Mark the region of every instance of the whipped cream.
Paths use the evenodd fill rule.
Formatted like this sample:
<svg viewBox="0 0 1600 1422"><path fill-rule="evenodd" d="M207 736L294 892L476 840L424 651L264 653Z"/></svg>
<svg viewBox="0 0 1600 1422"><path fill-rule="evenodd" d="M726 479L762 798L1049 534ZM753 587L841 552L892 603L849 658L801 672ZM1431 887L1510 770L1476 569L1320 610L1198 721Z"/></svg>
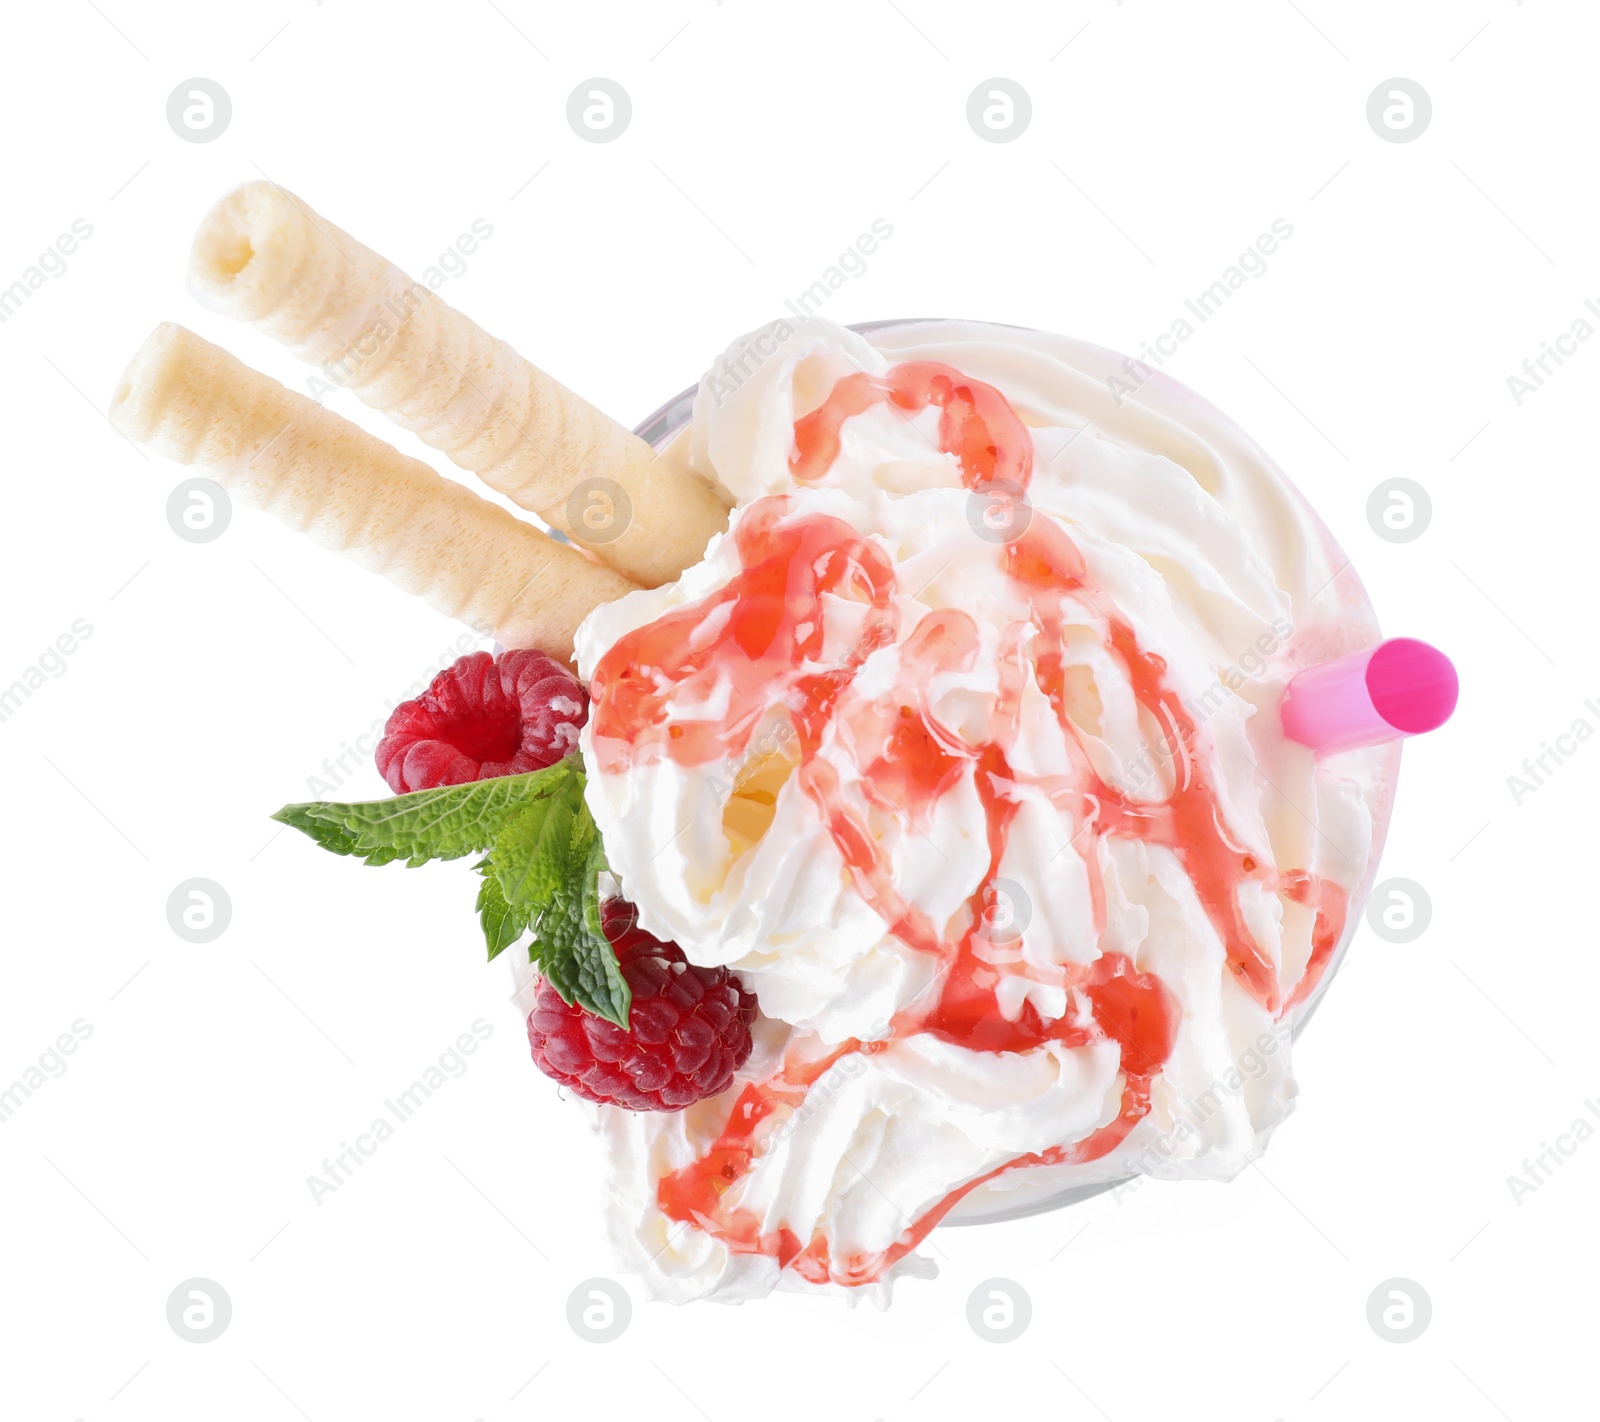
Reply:
<svg viewBox="0 0 1600 1422"><path fill-rule="evenodd" d="M646 928L704 966L727 965L760 1000L756 1050L727 1093L672 1115L595 1108L608 1156L607 1224L621 1259L657 1298L740 1300L784 1288L885 1294L896 1277L935 1272L914 1246L941 1217L979 1217L1127 1175L1228 1179L1257 1156L1294 1099L1287 1038L1367 884L1395 765L1393 747L1317 759L1281 735L1275 706L1295 670L1377 641L1376 622L1346 559L1266 456L1221 415L1160 373L1114 397L1120 358L1066 338L967 322L916 322L858 334L816 319L771 327L736 344L703 383L676 455L736 502L730 528L676 584L634 593L593 613L577 634L578 664L596 700L582 739L589 800L615 874Z"/></svg>

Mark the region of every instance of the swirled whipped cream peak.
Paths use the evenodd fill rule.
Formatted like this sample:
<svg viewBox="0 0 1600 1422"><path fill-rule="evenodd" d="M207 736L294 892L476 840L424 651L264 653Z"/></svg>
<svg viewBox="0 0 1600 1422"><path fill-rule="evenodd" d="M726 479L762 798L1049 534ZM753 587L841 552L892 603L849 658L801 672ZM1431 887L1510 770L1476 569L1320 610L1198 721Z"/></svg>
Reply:
<svg viewBox="0 0 1600 1422"><path fill-rule="evenodd" d="M896 1277L935 1272L918 1248L939 1222L1027 1208L1073 1188L1138 1176L1228 1179L1256 1157L1293 1102L1289 1031L1337 952L1387 814L1392 747L1318 758L1281 734L1276 703L1295 670L1377 641L1372 609L1315 517L1261 452L1218 412L1155 372L1130 393L1120 357L1061 337L961 321L901 323L863 335L814 319L779 323L739 340L706 376L674 453L735 501L730 527L675 584L633 593L590 614L576 640L593 707L581 737L588 797L612 871L644 927L704 967L728 967L759 1001L755 1049L726 1092L670 1114L595 1108L608 1159L606 1211L614 1245L656 1298L741 1300L784 1288L885 1296Z"/></svg>

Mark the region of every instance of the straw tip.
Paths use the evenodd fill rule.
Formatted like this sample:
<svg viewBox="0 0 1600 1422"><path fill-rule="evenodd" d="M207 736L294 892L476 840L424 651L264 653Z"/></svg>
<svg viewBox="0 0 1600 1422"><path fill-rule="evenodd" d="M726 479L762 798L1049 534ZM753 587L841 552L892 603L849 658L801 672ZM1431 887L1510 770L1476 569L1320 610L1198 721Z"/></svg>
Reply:
<svg viewBox="0 0 1600 1422"><path fill-rule="evenodd" d="M1422 734L1439 728L1451 717L1459 701L1459 678L1450 658L1426 642L1410 638L1396 638L1385 641L1373 653L1366 668L1366 683L1374 708L1384 721L1404 735Z"/></svg>

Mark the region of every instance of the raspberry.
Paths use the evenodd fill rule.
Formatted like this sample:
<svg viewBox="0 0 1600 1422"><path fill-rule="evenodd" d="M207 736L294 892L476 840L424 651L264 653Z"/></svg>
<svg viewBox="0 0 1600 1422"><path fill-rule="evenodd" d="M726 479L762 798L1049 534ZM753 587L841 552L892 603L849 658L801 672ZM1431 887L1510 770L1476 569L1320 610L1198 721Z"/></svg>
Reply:
<svg viewBox="0 0 1600 1422"><path fill-rule="evenodd" d="M678 945L658 940L638 927L633 906L614 898L603 905L602 924L632 993L629 1033L575 1005L566 1004L548 981L541 981L527 1027L534 1060L540 1070L586 1099L638 1111L674 1111L725 1090L752 1050L751 1028L758 1003L726 968L709 969L688 963Z"/></svg>
<svg viewBox="0 0 1600 1422"><path fill-rule="evenodd" d="M422 697L399 704L389 718L375 754L377 767L396 794L533 771L553 764L577 748L578 733L587 716L588 698L573 674L546 655L535 650L511 650L492 658L488 652L471 653L437 675Z"/></svg>

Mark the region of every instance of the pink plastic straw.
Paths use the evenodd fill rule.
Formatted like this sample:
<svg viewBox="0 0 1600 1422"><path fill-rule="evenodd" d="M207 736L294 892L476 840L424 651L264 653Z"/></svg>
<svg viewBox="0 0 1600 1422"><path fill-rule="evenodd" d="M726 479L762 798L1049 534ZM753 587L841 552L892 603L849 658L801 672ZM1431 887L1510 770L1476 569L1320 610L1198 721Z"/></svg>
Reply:
<svg viewBox="0 0 1600 1422"><path fill-rule="evenodd" d="M1395 638L1369 649L1301 672L1290 681L1279 706L1284 735L1321 753L1332 753L1430 731L1445 723L1456 707L1459 689L1457 674L1449 658L1428 644L1411 638Z"/></svg>

